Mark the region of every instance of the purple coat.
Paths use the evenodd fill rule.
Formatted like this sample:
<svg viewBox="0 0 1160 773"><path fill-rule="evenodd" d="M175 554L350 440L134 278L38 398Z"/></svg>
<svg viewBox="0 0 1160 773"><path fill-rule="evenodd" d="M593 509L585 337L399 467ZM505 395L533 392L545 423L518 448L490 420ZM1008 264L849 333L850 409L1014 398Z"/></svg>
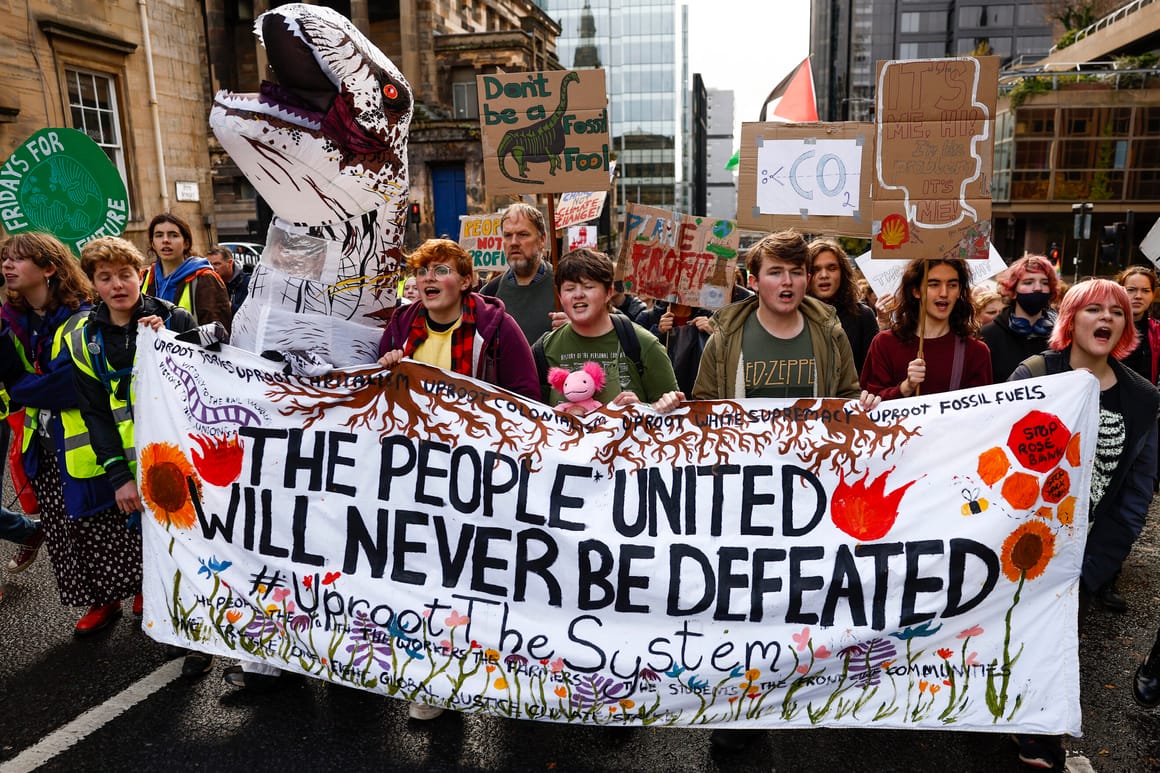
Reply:
<svg viewBox="0 0 1160 773"><path fill-rule="evenodd" d="M498 298L471 293L475 301L476 324L472 358L475 372L467 375L539 402L541 393L538 375L531 349L522 331L512 317L505 312L503 301ZM424 311L422 304L418 302L399 308L391 319L380 342L379 350L380 356L389 351L405 347L414 319Z"/></svg>

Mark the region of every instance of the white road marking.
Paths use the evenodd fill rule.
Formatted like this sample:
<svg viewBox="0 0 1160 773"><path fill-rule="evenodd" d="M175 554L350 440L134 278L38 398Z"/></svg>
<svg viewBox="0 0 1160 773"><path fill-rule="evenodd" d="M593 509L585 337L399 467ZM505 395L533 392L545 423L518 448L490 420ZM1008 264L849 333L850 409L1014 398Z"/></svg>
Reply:
<svg viewBox="0 0 1160 773"><path fill-rule="evenodd" d="M9 761L0 765L0 773L25 773L36 769L145 699L180 676L183 660L178 659L168 662L149 675L103 703L84 712L71 722L53 732Z"/></svg>

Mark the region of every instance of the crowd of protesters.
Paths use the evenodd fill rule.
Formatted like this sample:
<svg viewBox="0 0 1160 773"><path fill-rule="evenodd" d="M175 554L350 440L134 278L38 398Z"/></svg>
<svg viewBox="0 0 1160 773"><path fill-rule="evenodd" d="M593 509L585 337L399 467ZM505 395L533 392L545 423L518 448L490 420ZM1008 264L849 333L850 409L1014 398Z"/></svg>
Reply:
<svg viewBox="0 0 1160 773"><path fill-rule="evenodd" d="M381 337L379 365L390 369L406 358L453 371L570 412L645 403L664 413L691 399L846 397L870 411L880 402L1084 368L1100 379L1100 426L1091 496L1091 523L1080 582L1081 621L1092 603L1117 613L1128 609L1115 578L1142 528L1158 478L1160 324L1150 316L1158 278L1150 268L1132 266L1113 281L1092 278L1066 290L1047 258L1031 254L1018 259L990 285L972 289L966 263L955 258L910 262L894 295L875 299L837 240L808 241L794 230L769 234L748 249L728 304L715 311L635 298L616 280L613 260L594 249L573 250L553 265L544 257L550 236L540 209L517 202L500 217L508 269L481 286L468 253L451 239L429 239L408 256L400 303ZM141 614L141 497L137 487L130 383L140 325L183 333L212 324L224 339L247 292L248 277L225 247L195 255L190 227L180 217L164 212L150 222L148 259L123 238L100 238L84 246L80 262L52 236L29 232L0 242L6 301L0 313L0 370L7 421L0 425L22 513L0 507L0 537L17 544L7 572L23 572L45 544L63 605L84 609L74 629L78 636L88 636L115 622L126 599ZM1018 736L1020 759L1035 767L1059 767L1065 755L1059 737ZM1134 695L1144 706L1160 705L1160 637L1135 676ZM278 686L278 669L244 664L225 669L228 684L255 691ZM213 659L204 653L180 651L188 678L208 672ZM712 741L726 748L743 746L751 733L717 730ZM408 711L412 719L433 719L444 709L415 702Z"/></svg>

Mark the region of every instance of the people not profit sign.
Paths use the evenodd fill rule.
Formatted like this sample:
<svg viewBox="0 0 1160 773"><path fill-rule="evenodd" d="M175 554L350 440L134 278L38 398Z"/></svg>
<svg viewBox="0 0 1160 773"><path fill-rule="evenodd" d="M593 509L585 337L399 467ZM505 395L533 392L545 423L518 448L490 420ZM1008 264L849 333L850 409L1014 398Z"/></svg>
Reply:
<svg viewBox="0 0 1160 773"><path fill-rule="evenodd" d="M473 265L476 269L490 270L506 268L507 263L503 245L501 213L460 217L460 230L458 242L472 257Z"/></svg>
<svg viewBox="0 0 1160 773"><path fill-rule="evenodd" d="M144 503L145 632L160 641L271 665L407 700L498 716L593 724L770 727L834 726L1056 733L1080 730L1076 613L1098 422L1099 382L1084 371L893 401L868 413L841 399L690 401L664 416L644 406L600 410L580 419L473 380L408 360L388 371L374 365L305 379L283 373L277 364L229 346L212 353L146 328L139 334L136 431Z"/></svg>
<svg viewBox="0 0 1160 773"><path fill-rule="evenodd" d="M490 195L604 190L608 188L610 155L607 103L604 70L558 71L480 75L477 79L486 187Z"/></svg>
<svg viewBox="0 0 1160 773"><path fill-rule="evenodd" d="M51 233L77 253L88 241L103 236L117 236L123 233L129 213L127 192L119 172L102 149L84 133L69 128L51 128L38 131L26 140L0 168L0 222L9 234L31 231Z"/></svg>

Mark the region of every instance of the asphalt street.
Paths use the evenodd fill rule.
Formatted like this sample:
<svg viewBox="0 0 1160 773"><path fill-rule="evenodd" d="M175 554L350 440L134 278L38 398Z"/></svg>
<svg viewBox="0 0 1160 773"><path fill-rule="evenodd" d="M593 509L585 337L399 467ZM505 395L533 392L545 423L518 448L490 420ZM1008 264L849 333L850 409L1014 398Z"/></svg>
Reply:
<svg viewBox="0 0 1160 773"><path fill-rule="evenodd" d="M711 747L708 730L588 728L451 713L429 722L408 721L404 702L317 681L292 676L274 693L250 696L227 687L220 676L227 663L218 658L208 675L190 682L179 676L180 661L167 661L163 647L149 638L129 611L110 629L87 639L73 638L72 627L80 613L61 607L46 554L21 576L6 576L0 611L0 773L37 769L47 771L317 771L321 770L540 771L917 771L1022 771L1009 738L999 734L873 730L793 730L757 733L746 751L725 754ZM1154 502L1150 524L1125 567L1120 586L1131 603L1127 615L1093 611L1081 647L1083 737L1069 740L1071 770L1122 771L1160 770L1160 710L1146 711L1134 705L1129 689L1135 668L1150 646L1160 618L1160 509Z"/></svg>

